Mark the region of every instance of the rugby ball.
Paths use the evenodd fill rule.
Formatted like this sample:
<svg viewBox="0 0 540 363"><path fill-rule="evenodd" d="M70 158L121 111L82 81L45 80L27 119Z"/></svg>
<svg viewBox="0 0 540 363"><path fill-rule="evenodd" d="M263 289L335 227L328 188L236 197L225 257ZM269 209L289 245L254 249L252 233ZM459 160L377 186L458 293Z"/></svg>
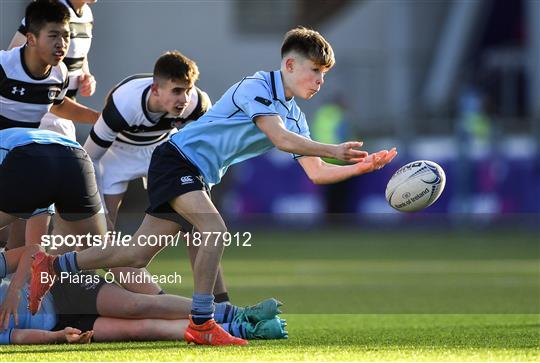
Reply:
<svg viewBox="0 0 540 363"><path fill-rule="evenodd" d="M431 205L437 200L444 190L446 178L443 169L435 162L424 160L419 160L407 164L397 170L388 182L385 194L387 202L395 209L404 212L413 212L421 210Z"/></svg>

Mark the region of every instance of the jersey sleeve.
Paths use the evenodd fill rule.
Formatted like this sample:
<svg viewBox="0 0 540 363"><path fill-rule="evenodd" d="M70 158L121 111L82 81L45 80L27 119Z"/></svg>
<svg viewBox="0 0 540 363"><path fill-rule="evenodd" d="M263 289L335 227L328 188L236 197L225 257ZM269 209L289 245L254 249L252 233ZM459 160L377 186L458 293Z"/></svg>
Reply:
<svg viewBox="0 0 540 363"><path fill-rule="evenodd" d="M6 345L11 344L11 334L13 330L13 328L9 328L11 329L1 330L0 331L0 345Z"/></svg>
<svg viewBox="0 0 540 363"><path fill-rule="evenodd" d="M117 107L114 100L114 92L111 92L107 98L106 104L98 120L93 127L90 133L90 138L99 146L107 148L114 142L118 133L130 127L129 124Z"/></svg>
<svg viewBox="0 0 540 363"><path fill-rule="evenodd" d="M300 111L298 119L292 118L291 119L295 124L291 131L296 133L301 136L311 139L309 129L305 115L302 111L301 113ZM296 159L297 159L304 156L305 155L295 154L291 154L295 160Z"/></svg>
<svg viewBox="0 0 540 363"><path fill-rule="evenodd" d="M272 101L272 94L265 81L261 79L244 79L233 93L232 100L235 106L249 116L253 120L256 116L271 115L279 115Z"/></svg>

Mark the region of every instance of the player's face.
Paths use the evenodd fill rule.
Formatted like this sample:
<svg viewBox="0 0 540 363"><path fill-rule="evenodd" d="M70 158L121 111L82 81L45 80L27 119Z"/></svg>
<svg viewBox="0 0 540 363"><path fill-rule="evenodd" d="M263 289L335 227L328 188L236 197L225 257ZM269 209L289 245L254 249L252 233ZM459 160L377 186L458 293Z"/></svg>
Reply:
<svg viewBox="0 0 540 363"><path fill-rule="evenodd" d="M191 97L190 92L193 86L193 85L183 81L173 80L160 81L156 91L162 110L174 116L180 116L189 103Z"/></svg>
<svg viewBox="0 0 540 363"><path fill-rule="evenodd" d="M328 69L325 67L317 65L312 61L306 58L298 57L295 60L291 74L292 83L290 86L292 92L295 97L299 97L303 99L309 99L319 92L320 88L324 83L324 77Z"/></svg>
<svg viewBox="0 0 540 363"><path fill-rule="evenodd" d="M69 25L66 23L46 23L37 36L33 34L29 33L28 42L29 46L34 47L35 53L43 64L55 66L61 62L67 53L70 41L70 34Z"/></svg>

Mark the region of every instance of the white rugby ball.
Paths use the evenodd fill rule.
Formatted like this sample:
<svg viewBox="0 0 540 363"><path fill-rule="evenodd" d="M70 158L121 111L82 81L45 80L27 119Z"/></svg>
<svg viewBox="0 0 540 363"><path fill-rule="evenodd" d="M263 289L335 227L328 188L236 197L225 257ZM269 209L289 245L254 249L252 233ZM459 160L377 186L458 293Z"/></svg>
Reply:
<svg viewBox="0 0 540 363"><path fill-rule="evenodd" d="M396 210L406 212L413 212L421 210L433 204L439 197L444 189L446 179L444 171L437 163L425 160L421 160L409 163L397 170L388 182L385 194L387 202Z"/></svg>

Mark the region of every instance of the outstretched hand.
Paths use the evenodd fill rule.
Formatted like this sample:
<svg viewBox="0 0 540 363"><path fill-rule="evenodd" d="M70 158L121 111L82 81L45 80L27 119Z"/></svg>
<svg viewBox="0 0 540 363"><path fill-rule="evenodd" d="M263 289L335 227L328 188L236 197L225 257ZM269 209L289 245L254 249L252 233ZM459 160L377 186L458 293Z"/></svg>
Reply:
<svg viewBox="0 0 540 363"><path fill-rule="evenodd" d="M63 332L64 332L65 338L67 343L82 344L90 343L92 337L94 333L93 329L92 331L87 331L83 333L78 329L70 327L66 327Z"/></svg>
<svg viewBox="0 0 540 363"><path fill-rule="evenodd" d="M345 142L335 146L337 146L336 154L333 158L346 162L357 162L364 158L368 157L368 153L362 150L358 150L363 144L363 142L349 141L350 142Z"/></svg>
<svg viewBox="0 0 540 363"><path fill-rule="evenodd" d="M391 162L398 153L395 147L390 150L382 150L368 155L364 158L359 160L355 165L357 171L357 175L368 173L383 168L387 164Z"/></svg>

